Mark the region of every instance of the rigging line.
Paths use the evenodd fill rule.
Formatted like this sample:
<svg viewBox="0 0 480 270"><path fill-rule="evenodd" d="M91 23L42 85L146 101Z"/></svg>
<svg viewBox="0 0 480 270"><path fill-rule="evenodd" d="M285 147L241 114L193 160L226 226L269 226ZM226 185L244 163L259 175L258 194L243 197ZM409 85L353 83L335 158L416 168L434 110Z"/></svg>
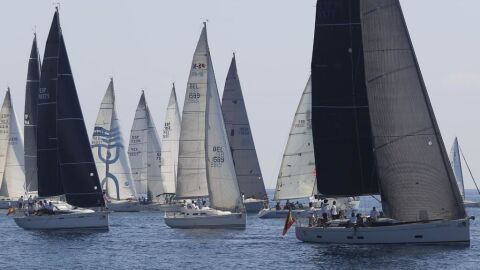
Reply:
<svg viewBox="0 0 480 270"><path fill-rule="evenodd" d="M381 200L377 199L374 195L369 195L377 201L377 202L381 203Z"/></svg>
<svg viewBox="0 0 480 270"><path fill-rule="evenodd" d="M395 143L405 138L415 136L424 135L420 133L426 130L432 129L432 127L426 127L426 128L415 131L408 134L403 135L399 136L388 136L391 137L397 137L397 138L391 141L374 148L374 152L375 151L382 148L394 143ZM386 136L374 136L377 137L388 137ZM433 136L436 135L435 133L433 134L428 134Z"/></svg>
<svg viewBox="0 0 480 270"><path fill-rule="evenodd" d="M480 190L476 182L474 177L468 164L462 150L459 145L459 149L465 163L472 179L474 183L478 193L480 194Z"/></svg>

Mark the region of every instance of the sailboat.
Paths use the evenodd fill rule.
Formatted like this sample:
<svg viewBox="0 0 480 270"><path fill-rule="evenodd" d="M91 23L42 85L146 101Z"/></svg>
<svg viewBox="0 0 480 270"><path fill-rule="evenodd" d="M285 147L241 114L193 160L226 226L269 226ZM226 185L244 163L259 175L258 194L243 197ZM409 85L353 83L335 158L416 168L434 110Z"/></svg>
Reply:
<svg viewBox="0 0 480 270"><path fill-rule="evenodd" d="M462 197L463 201L465 207L480 207L480 202L466 200L465 195L464 181L463 174L461 156L461 150L457 138L455 138L451 150L451 155L450 155L452 167L459 190ZM472 175L472 179L476 187L479 194L480 194L480 191ZM470 169L464 157L464 161L467 167L470 172Z"/></svg>
<svg viewBox="0 0 480 270"><path fill-rule="evenodd" d="M252 212L256 213L263 208L264 204L268 204L268 199L263 180L250 126L243 96L237 71L236 61L234 53L226 80L222 100L222 110L228 137L230 148L232 152L235 169L239 186L247 212Z"/></svg>
<svg viewBox="0 0 480 270"><path fill-rule="evenodd" d="M104 188L107 200L108 209L112 211L121 212L133 212L140 211L140 206L137 199L128 157L125 148L116 109L114 87L112 77L102 101L95 125L92 138L92 151L99 175L102 179L102 188Z"/></svg>
<svg viewBox="0 0 480 270"><path fill-rule="evenodd" d="M96 212L92 210L81 208L104 207L105 203L99 179L90 146L89 140L72 74L59 19L58 7L55 12L46 45L42 67L38 100L37 123L37 158L38 180L38 196L43 197L63 196L71 208L55 211L53 215L28 215L27 211L24 216L16 216L14 220L18 226L28 230L96 229L108 230L108 213L101 211Z"/></svg>
<svg viewBox="0 0 480 270"><path fill-rule="evenodd" d="M17 119L11 101L10 90L8 87L0 113L0 209L6 209L10 207L14 207L18 198L25 195L25 180L24 163L23 142L21 133L18 127Z"/></svg>
<svg viewBox="0 0 480 270"><path fill-rule="evenodd" d="M149 207L143 207L152 210L161 210L161 203L154 200L164 194L162 180L160 171L161 163L161 149L160 140L156 128L146 101L143 90L137 108L133 124L131 129L129 147L129 156L133 177L138 198L142 204Z"/></svg>
<svg viewBox="0 0 480 270"><path fill-rule="evenodd" d="M174 212L166 212L164 220L167 226L174 228L244 228L246 224L246 215L237 180L222 113L220 101L207 39L206 22L203 27L193 58L184 102L180 137L176 192L176 200L197 199L197 204L184 202L186 206ZM207 197L209 201L209 206L199 200Z"/></svg>
<svg viewBox="0 0 480 270"><path fill-rule="evenodd" d="M312 130L312 97L311 78L309 78L297 108L291 127L287 144L283 155L274 195L274 201L277 201L277 207L262 209L258 215L261 218L286 218L289 212L289 208L279 208L280 201L309 198L316 208L320 207L319 202L314 198L326 199L331 203L335 201L339 210L349 210L358 209L359 203L359 199L354 197L342 198L322 198L317 189L316 182L315 161ZM292 214L298 214L304 212L306 208L304 209L292 209Z"/></svg>
<svg viewBox="0 0 480 270"><path fill-rule="evenodd" d="M370 244L421 243L470 243L469 221L462 200L433 111L398 0L336 0L317 0L315 33L312 63L312 125L318 191L325 196L352 196L380 194L384 217L370 220L356 226L346 226L347 222L332 221L316 226L302 224L296 225L296 236L300 241L322 243Z"/></svg>
<svg viewBox="0 0 480 270"><path fill-rule="evenodd" d="M40 56L38 50L36 33L35 33L32 45L28 67L25 98L24 121L24 152L26 183L26 189L28 194L37 193L38 189L37 160L36 131L37 133L37 108L39 89L41 69L41 65Z"/></svg>
<svg viewBox="0 0 480 270"><path fill-rule="evenodd" d="M181 119L176 94L175 85L173 84L167 108L163 130L161 145L161 166L160 168L165 202L167 203L163 210L174 210L178 205L173 200L175 193L176 181L177 177L178 159L179 144L181 123Z"/></svg>

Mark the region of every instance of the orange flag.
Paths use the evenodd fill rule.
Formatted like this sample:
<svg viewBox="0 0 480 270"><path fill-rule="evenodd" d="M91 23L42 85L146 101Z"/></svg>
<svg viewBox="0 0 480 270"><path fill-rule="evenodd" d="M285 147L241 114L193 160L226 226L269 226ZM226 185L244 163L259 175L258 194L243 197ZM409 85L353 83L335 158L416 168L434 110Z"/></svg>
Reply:
<svg viewBox="0 0 480 270"><path fill-rule="evenodd" d="M11 207L8 209L7 216L11 214L14 214L15 213L15 209Z"/></svg>
<svg viewBox="0 0 480 270"><path fill-rule="evenodd" d="M295 220L292 215L291 210L290 208L286 219L285 222L284 228L282 234L283 236L287 233L289 229L295 222Z"/></svg>

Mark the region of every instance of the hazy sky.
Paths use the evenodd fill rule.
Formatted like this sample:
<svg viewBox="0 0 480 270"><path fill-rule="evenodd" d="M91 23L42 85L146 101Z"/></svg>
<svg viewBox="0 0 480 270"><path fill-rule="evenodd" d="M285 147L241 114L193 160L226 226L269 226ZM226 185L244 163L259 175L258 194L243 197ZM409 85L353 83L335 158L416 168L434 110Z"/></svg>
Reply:
<svg viewBox="0 0 480 270"><path fill-rule="evenodd" d="M314 28L315 0L160 0L140 1L104 0L100 1L88 0L79 1L63 0L60 9L60 19L75 80L89 134L92 130L110 76L114 75L117 105L125 141L127 141L141 89L145 87L147 100L158 129L162 128L172 81L176 82L179 103L182 107L192 57L204 19L208 19L208 35L220 96L223 91L224 82L233 51L237 54L238 70L262 170L267 188L273 188L294 112L309 75ZM479 109L480 91L480 36L478 15L480 0L449 1L445 0L401 0L405 16L429 93L448 151L456 135L475 175L480 176ZM42 56L54 9L53 0L10 1L0 0L0 92L10 85L17 116L23 126L24 93L28 59L35 27ZM473 188L473 183L467 180L466 187Z"/></svg>

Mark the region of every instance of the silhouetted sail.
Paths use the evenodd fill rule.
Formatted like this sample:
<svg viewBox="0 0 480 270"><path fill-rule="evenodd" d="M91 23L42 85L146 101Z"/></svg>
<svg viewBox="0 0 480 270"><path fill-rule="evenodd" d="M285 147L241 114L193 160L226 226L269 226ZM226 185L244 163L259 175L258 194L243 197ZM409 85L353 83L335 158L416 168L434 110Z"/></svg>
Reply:
<svg viewBox="0 0 480 270"><path fill-rule="evenodd" d="M120 126L116 111L113 78L110 82L104 97L102 101L95 125L92 140L92 151L96 164L97 169L99 176L102 180L102 187L106 187L106 194L109 198L117 200L123 200L136 197L133 180L128 157L126 151Z"/></svg>
<svg viewBox="0 0 480 270"><path fill-rule="evenodd" d="M246 198L267 199L267 196L259 163L247 114L236 66L235 54L234 54L226 79L222 100L222 110L230 146L232 152L238 183L240 190Z"/></svg>
<svg viewBox="0 0 480 270"><path fill-rule="evenodd" d="M463 199L465 199L464 186L463 172L462 169L461 159L459 146L457 137L455 139L453 145L452 145L450 157L451 159L451 163L456 181L461 195Z"/></svg>
<svg viewBox="0 0 480 270"><path fill-rule="evenodd" d="M145 104L148 130L147 145L147 181L148 193L153 197L166 193L163 187L163 183L161 175L161 144L157 130L147 104Z"/></svg>
<svg viewBox="0 0 480 270"><path fill-rule="evenodd" d="M148 123L145 98L143 91L136 110L134 121L131 129L129 147L128 153L136 191L138 196L143 198L147 198L148 189L147 180L147 158L148 136Z"/></svg>
<svg viewBox="0 0 480 270"><path fill-rule="evenodd" d="M312 60L312 117L318 192L328 196L353 196L365 194L379 194L378 179L375 169L372 140L364 71L364 65L360 19L360 0L317 0L317 6L314 44Z"/></svg>
<svg viewBox="0 0 480 270"><path fill-rule="evenodd" d="M177 198L188 198L207 197L208 193L206 169L206 145L205 141L206 127L205 119L208 75L207 70L208 46L206 38L206 30L204 27L199 40L193 58L185 96L182 117L179 148L176 194Z"/></svg>
<svg viewBox="0 0 480 270"><path fill-rule="evenodd" d="M274 200L281 200L303 198L309 197L317 193L315 182L316 182L315 171L315 161L312 130L312 117L311 119L312 105L311 78L309 79L301 98L294 117L286 147L284 153L277 181Z"/></svg>
<svg viewBox="0 0 480 270"><path fill-rule="evenodd" d="M69 62L59 22L58 10L56 10L47 42L40 85L37 133L38 149L39 196L49 196L65 194L67 202L72 205L80 207L100 207L105 205L101 188L86 129Z"/></svg>
<svg viewBox="0 0 480 270"><path fill-rule="evenodd" d="M456 219L465 217L465 210L434 114L418 64L404 19L399 0L365 0L360 1L366 81L377 169L380 181L382 200L382 207L386 215L397 220L408 221L446 219Z"/></svg>
<svg viewBox="0 0 480 270"><path fill-rule="evenodd" d="M206 64L207 90L206 125L207 173L207 179L210 203L212 208L234 212L242 212L244 207L237 180L235 169L228 139L226 132L219 95L207 40L206 29L205 25L202 33L201 40L203 37L207 52L207 62L199 62L202 66Z"/></svg>
<svg viewBox="0 0 480 270"><path fill-rule="evenodd" d="M37 125L37 106L40 83L40 68L41 70L40 58L37 45L36 34L33 40L28 67L25 100L24 123L24 151L26 182L26 191L38 191L37 159L37 145L36 141Z"/></svg>
<svg viewBox="0 0 480 270"><path fill-rule="evenodd" d="M167 108L161 144L161 174L164 193L175 193L176 182L176 178L178 163L179 140L181 124L181 119L175 90L175 86L173 86Z"/></svg>
<svg viewBox="0 0 480 270"><path fill-rule="evenodd" d="M24 159L24 152L22 136L19 129L15 113L11 102L10 89L8 89L0 112L0 196L12 198L18 198L23 195L25 195L25 182Z"/></svg>

